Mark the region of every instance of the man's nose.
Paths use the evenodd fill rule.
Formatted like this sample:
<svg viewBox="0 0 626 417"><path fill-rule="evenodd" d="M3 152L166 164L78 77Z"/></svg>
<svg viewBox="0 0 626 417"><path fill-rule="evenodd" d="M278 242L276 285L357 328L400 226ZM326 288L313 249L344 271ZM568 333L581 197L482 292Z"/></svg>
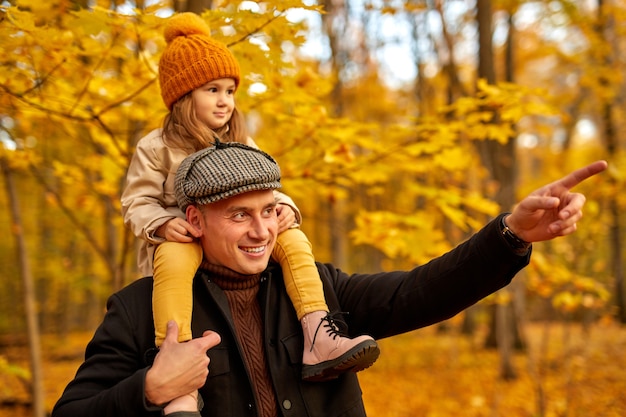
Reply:
<svg viewBox="0 0 626 417"><path fill-rule="evenodd" d="M250 231L249 232L250 236L259 240L263 240L268 238L269 234L269 230L267 224L267 220L263 218L258 217L253 220Z"/></svg>

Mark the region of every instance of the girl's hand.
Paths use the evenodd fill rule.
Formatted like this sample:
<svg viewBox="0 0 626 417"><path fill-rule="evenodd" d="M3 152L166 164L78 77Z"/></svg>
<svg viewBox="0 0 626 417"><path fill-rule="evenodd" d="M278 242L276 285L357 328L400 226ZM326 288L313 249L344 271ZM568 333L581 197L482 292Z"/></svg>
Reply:
<svg viewBox="0 0 626 417"><path fill-rule="evenodd" d="M296 216L295 212L291 206L284 204L278 204L276 209L278 217L278 233L281 233L286 230L292 227L296 222Z"/></svg>
<svg viewBox="0 0 626 417"><path fill-rule="evenodd" d="M164 238L168 241L184 243L192 242L195 238L199 237L199 231L186 221L180 218L176 217L165 223L157 229L156 234L158 236Z"/></svg>

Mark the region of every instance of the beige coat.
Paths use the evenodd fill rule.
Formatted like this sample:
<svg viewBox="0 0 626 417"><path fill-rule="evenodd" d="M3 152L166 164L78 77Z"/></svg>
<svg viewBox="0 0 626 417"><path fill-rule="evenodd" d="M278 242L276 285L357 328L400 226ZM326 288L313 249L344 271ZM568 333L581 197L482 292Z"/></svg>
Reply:
<svg viewBox="0 0 626 417"><path fill-rule="evenodd" d="M175 196L174 183L177 169L188 153L180 149L170 148L164 143L161 133L161 129L155 129L139 141L127 172L126 187L121 198L122 213L125 223L140 240L140 246L138 250L138 268L143 276L152 275L153 256L156 246L166 240L155 235L156 230L169 220L175 217L185 218L184 214L178 207ZM296 213L297 221L301 224L301 215L291 198L275 190L277 201L281 204L286 204L292 207ZM250 137L248 145L258 147Z"/></svg>

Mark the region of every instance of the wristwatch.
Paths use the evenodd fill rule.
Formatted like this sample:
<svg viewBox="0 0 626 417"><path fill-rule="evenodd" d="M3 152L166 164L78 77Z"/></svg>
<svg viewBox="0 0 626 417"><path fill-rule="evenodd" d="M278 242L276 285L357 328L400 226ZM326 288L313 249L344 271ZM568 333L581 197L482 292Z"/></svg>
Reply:
<svg viewBox="0 0 626 417"><path fill-rule="evenodd" d="M506 215L501 217L501 233L505 240L516 255L525 255L528 251L531 245L531 243L523 240L516 235L508 226L505 221Z"/></svg>

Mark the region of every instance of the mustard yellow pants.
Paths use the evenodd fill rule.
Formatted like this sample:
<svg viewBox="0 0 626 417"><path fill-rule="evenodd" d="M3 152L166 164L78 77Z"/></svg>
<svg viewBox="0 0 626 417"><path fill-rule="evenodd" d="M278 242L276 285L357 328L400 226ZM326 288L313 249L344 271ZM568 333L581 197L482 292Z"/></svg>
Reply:
<svg viewBox="0 0 626 417"><path fill-rule="evenodd" d="M179 342L191 340L192 292L192 281L203 257L202 249L198 243L164 242L157 247L154 258L153 316L155 325L156 346L160 346L165 338L167 321L172 320L177 322L179 329ZM299 228L291 228L279 234L272 256L281 266L287 292L293 304L299 320L308 313L316 311L328 311L319 274L314 262L312 246L304 233Z"/></svg>

